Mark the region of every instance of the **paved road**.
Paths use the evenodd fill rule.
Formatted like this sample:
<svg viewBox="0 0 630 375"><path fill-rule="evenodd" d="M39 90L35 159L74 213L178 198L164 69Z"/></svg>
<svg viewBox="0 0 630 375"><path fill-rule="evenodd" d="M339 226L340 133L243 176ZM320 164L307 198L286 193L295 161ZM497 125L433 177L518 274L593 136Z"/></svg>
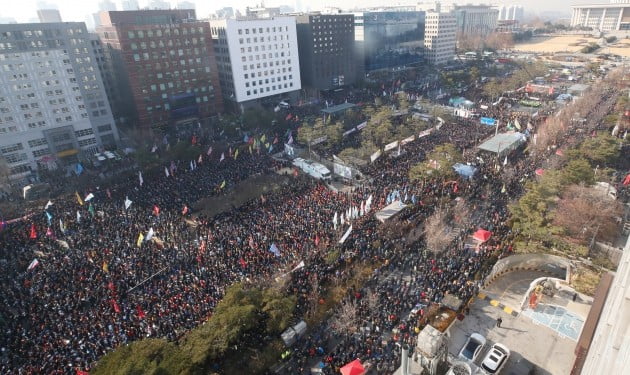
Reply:
<svg viewBox="0 0 630 375"><path fill-rule="evenodd" d="M541 271L513 271L497 279L483 291L491 300L495 300L515 311L520 312L523 299L532 281L538 278L550 276L549 274Z"/></svg>

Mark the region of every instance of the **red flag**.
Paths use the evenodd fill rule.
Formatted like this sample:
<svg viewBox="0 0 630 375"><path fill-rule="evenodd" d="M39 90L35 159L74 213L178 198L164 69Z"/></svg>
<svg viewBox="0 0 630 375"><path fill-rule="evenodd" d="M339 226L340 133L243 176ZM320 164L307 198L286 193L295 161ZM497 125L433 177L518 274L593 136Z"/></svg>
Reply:
<svg viewBox="0 0 630 375"><path fill-rule="evenodd" d="M320 239L318 235L315 236L315 241L314 241L316 246L318 246L320 242Z"/></svg>
<svg viewBox="0 0 630 375"><path fill-rule="evenodd" d="M458 192L458 185L456 182L453 187L453 192L456 193Z"/></svg>
<svg viewBox="0 0 630 375"><path fill-rule="evenodd" d="M536 175L541 176L544 174L544 170L541 168L537 169L536 168L535 173Z"/></svg>
<svg viewBox="0 0 630 375"><path fill-rule="evenodd" d="M189 209L187 205L185 205L182 211L182 215L186 216L185 215L189 212Z"/></svg>
<svg viewBox="0 0 630 375"><path fill-rule="evenodd" d="M30 239L36 239L37 237L36 228L34 222L31 226L30 231Z"/></svg>
<svg viewBox="0 0 630 375"><path fill-rule="evenodd" d="M242 268L244 268L248 265L247 264L243 258L241 258L240 257L239 262Z"/></svg>
<svg viewBox="0 0 630 375"><path fill-rule="evenodd" d="M192 138L191 142L193 146L194 145L197 143L197 139L196 135L193 135Z"/></svg>
<svg viewBox="0 0 630 375"><path fill-rule="evenodd" d="M140 319L144 319L146 315L140 305L137 305L136 309L138 318Z"/></svg>
<svg viewBox="0 0 630 375"><path fill-rule="evenodd" d="M277 144L278 143L278 139L277 135L274 139L273 144Z"/></svg>
<svg viewBox="0 0 630 375"><path fill-rule="evenodd" d="M297 168L294 168L293 174L296 178L298 176L298 172Z"/></svg>
<svg viewBox="0 0 630 375"><path fill-rule="evenodd" d="M292 117L293 116L289 113L285 118L286 121L290 120Z"/></svg>
<svg viewBox="0 0 630 375"><path fill-rule="evenodd" d="M199 252L203 254L205 253L206 247L206 241L204 240L203 239L200 245Z"/></svg>
<svg viewBox="0 0 630 375"><path fill-rule="evenodd" d="M49 227L48 227L46 232L46 236L49 237L54 237L54 234L51 228Z"/></svg>
<svg viewBox="0 0 630 375"><path fill-rule="evenodd" d="M153 213L155 216L159 216L160 212L160 208L156 205L154 205L153 209Z"/></svg>
<svg viewBox="0 0 630 375"><path fill-rule="evenodd" d="M623 182L624 187L625 186L630 185L630 174L628 174L625 178Z"/></svg>
<svg viewBox="0 0 630 375"><path fill-rule="evenodd" d="M89 372L87 371L81 371L83 370L76 369L76 375L89 375Z"/></svg>
<svg viewBox="0 0 630 375"><path fill-rule="evenodd" d="M563 151L561 149L557 149L555 153L555 154L559 156L563 156Z"/></svg>
<svg viewBox="0 0 630 375"><path fill-rule="evenodd" d="M108 286L107 286L109 290L115 293L115 287L114 283L110 281L108 284Z"/></svg>
<svg viewBox="0 0 630 375"><path fill-rule="evenodd" d="M111 300L112 305L113 309L116 313L120 313L121 311L121 310L118 304L115 300Z"/></svg>

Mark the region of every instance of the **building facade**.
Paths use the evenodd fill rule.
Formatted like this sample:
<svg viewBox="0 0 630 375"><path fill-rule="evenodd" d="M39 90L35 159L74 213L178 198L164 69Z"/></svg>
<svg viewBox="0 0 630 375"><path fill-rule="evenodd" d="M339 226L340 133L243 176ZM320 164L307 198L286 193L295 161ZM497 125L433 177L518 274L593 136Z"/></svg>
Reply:
<svg viewBox="0 0 630 375"><path fill-rule="evenodd" d="M630 30L630 3L626 3L616 2L617 3L605 4L581 5L572 7L573 11L571 21L571 27L580 27L591 28L596 31L604 32L615 31L625 31Z"/></svg>
<svg viewBox="0 0 630 375"><path fill-rule="evenodd" d="M55 9L38 9L37 12L38 18L41 23L53 23L62 22L62 19L59 10Z"/></svg>
<svg viewBox="0 0 630 375"><path fill-rule="evenodd" d="M246 108L262 104L276 105L280 100L289 99L296 102L301 86L296 21L294 17L285 16L265 19L231 19L210 21L212 36L215 41L215 52L217 57L221 87L226 105L230 105L230 110L243 112Z"/></svg>
<svg viewBox="0 0 630 375"><path fill-rule="evenodd" d="M584 375L615 374L627 373L628 367L628 358L630 358L630 238L628 238L619 264L605 299L601 315L596 317L597 323L580 373Z"/></svg>
<svg viewBox="0 0 630 375"><path fill-rule="evenodd" d="M520 22L522 22L524 18L524 7L519 5L502 5L497 8L498 10L498 20L510 20Z"/></svg>
<svg viewBox="0 0 630 375"><path fill-rule="evenodd" d="M76 22L61 23L0 25L0 83L0 152L9 164L13 178L24 177L40 168L52 169L64 165L70 165L102 149L114 149L120 140L101 77L97 60L85 24Z"/></svg>
<svg viewBox="0 0 630 375"><path fill-rule="evenodd" d="M424 43L425 51L425 56L429 62L435 65L445 64L453 60L456 50L457 20L454 14L452 13L427 12L426 17L426 23Z"/></svg>
<svg viewBox="0 0 630 375"><path fill-rule="evenodd" d="M356 83L362 76L362 64L357 64L356 53L354 42L354 16L350 14L304 14L296 17L300 70L300 74L303 87L318 90L328 90Z"/></svg>
<svg viewBox="0 0 630 375"><path fill-rule="evenodd" d="M121 116L132 118L140 130L162 132L192 126L223 111L223 107L214 52L208 23L196 21L194 10L142 10L135 11L101 12L101 26L96 29L107 53L109 70L114 74L117 87L111 90L118 96L112 98L114 106Z"/></svg>
<svg viewBox="0 0 630 375"><path fill-rule="evenodd" d="M458 35L478 35L485 36L494 31L497 27L497 23L499 14L499 10L493 8L489 5L465 5L461 6L456 6L453 11L457 19Z"/></svg>
<svg viewBox="0 0 630 375"><path fill-rule="evenodd" d="M381 11L354 12L355 28L355 43L358 55L364 59L365 71L370 71L418 63L421 61L423 53L423 44L425 28L425 12L412 10L385 10Z"/></svg>

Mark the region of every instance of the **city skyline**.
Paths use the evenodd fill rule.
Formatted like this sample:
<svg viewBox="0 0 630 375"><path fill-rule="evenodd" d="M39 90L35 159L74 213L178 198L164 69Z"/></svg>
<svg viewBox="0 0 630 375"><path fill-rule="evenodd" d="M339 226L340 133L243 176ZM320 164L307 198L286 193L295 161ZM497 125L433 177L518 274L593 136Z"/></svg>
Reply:
<svg viewBox="0 0 630 375"><path fill-rule="evenodd" d="M54 2L37 0L24 0L18 3L8 3L0 12L0 20L14 19L17 23L37 22L37 9L55 8L60 11L63 21L86 22L91 15L99 10L99 5L103 0L59 0ZM287 0L247 1L241 0L237 1L219 0L211 3L198 0L188 0L187 2L195 4L198 18L205 18L219 9L226 7L232 7L243 11L247 6L253 7L262 3L268 6L276 6L285 5L295 8L297 4L301 7L300 11L319 10L324 8L338 6L333 2L319 2L312 0ZM545 12L570 12L570 6L589 3L608 2L603 0L598 1L588 0L560 0L551 2L544 0L509 0L505 1L492 0L488 1L477 1L472 3L490 3L496 5L524 5L526 13ZM345 3L346 9L385 6L382 1L370 0L351 0ZM413 5L419 1L401 1L386 5L395 6ZM140 8L147 7L153 0L138 0ZM163 0L174 8L180 0ZM454 1L442 1L446 4L453 2L463 4L472 2L467 0ZM116 5L118 10L122 10L120 0L109 0Z"/></svg>

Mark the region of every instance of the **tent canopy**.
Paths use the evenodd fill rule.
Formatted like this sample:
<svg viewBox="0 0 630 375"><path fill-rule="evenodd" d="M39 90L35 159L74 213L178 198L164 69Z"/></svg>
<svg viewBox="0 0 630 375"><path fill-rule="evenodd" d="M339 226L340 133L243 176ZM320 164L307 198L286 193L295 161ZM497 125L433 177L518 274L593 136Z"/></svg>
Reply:
<svg viewBox="0 0 630 375"><path fill-rule="evenodd" d="M479 147L479 149L495 153L499 155L503 155L504 153L509 152L508 153L515 149L520 145L526 141L525 135L518 132L511 132L509 133L504 133L498 134L482 143Z"/></svg>
<svg viewBox="0 0 630 375"><path fill-rule="evenodd" d="M469 179L473 177L477 170L477 168L471 166L466 164L456 163L458 164L453 165L453 169L461 176Z"/></svg>
<svg viewBox="0 0 630 375"><path fill-rule="evenodd" d="M365 373L365 369L361 363L359 359L355 359L355 360L347 364L340 369L342 375L364 375Z"/></svg>
<svg viewBox="0 0 630 375"><path fill-rule="evenodd" d="M483 229L479 229L473 234L473 238L481 242L485 242L493 235L491 234L493 233Z"/></svg>

